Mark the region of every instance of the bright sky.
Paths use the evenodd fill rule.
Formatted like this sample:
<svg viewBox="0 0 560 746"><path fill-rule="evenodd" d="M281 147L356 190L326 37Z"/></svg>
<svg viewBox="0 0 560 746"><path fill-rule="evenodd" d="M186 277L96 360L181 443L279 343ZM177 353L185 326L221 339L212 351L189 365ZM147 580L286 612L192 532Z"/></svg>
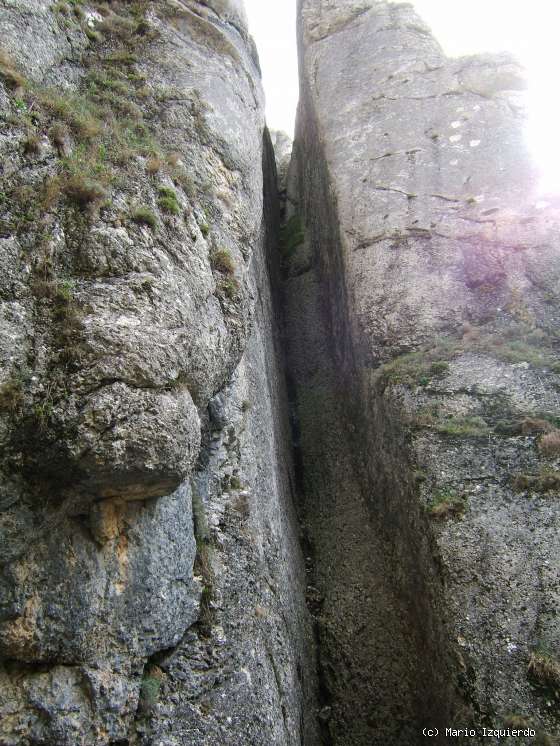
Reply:
<svg viewBox="0 0 560 746"><path fill-rule="evenodd" d="M455 56L485 51L513 51L527 69L530 87L529 100L531 114L528 130L529 143L543 172L543 191L560 191L560 148L556 145L560 116L558 96L560 71L560 2L556 0L533 0L529 3L518 0L413 0L418 12L431 27L448 55ZM250 28L258 46L267 100L267 120L272 128L281 129L292 135L298 92L296 37L295 26L296 0L245 0Z"/></svg>
<svg viewBox="0 0 560 746"><path fill-rule="evenodd" d="M250 30L256 42L260 60L267 103L267 122L272 129L281 129L292 137L298 98L298 69L296 35L296 0L245 0Z"/></svg>

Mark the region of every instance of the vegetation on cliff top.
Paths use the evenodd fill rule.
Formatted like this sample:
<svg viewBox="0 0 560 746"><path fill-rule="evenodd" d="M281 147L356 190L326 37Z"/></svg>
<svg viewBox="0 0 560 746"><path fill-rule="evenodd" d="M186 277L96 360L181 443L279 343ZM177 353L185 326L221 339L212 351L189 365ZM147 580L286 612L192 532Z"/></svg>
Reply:
<svg viewBox="0 0 560 746"><path fill-rule="evenodd" d="M475 327L466 323L461 337L440 337L435 342L417 351L406 353L381 366L376 372L375 377L381 388L398 384L410 386L425 386L434 378L444 376L449 370L449 361L466 352L487 355L501 361L514 364L525 363L536 368L548 369L554 372L560 372L560 363L556 349L559 341L556 333L539 329L533 325L516 322L512 322L506 326L495 327L490 324L483 327Z"/></svg>

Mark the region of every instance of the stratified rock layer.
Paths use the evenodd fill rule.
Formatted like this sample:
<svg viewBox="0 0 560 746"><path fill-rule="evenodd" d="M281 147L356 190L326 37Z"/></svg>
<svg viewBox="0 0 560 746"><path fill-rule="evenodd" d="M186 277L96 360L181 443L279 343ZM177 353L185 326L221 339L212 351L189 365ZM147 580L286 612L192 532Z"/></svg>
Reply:
<svg viewBox="0 0 560 746"><path fill-rule="evenodd" d="M297 744L305 736L313 744L313 664L303 592L304 575L291 503L291 467L267 275L276 216L272 148L264 136L263 103L257 62L241 2L51 3L5 2L0 10L0 155L2 182L0 205L0 566L0 742L4 745L103 746L114 743L223 744ZM263 161L269 184L266 210L263 204Z"/></svg>
<svg viewBox="0 0 560 746"><path fill-rule="evenodd" d="M447 60L427 28L408 5L379 2L301 0L299 10L301 97L288 196L288 218L284 240L290 372L297 409L307 531L315 560L315 614L319 640L325 738L333 744L418 744L424 727L439 727L441 743L448 743L444 727L532 724L542 735L557 734L559 487L558 375L559 217L556 205L540 201L523 134L522 73L506 55Z"/></svg>

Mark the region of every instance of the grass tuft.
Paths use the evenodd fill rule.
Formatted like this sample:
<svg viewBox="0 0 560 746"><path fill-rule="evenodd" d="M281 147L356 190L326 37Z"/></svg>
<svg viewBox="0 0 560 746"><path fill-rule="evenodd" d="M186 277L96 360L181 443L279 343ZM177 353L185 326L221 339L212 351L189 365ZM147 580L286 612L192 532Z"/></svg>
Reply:
<svg viewBox="0 0 560 746"><path fill-rule="evenodd" d="M83 175L74 175L64 187L64 192L68 199L81 209L85 209L88 207L101 202L107 199L108 194L104 187L96 181Z"/></svg>
<svg viewBox="0 0 560 746"><path fill-rule="evenodd" d="M24 88L27 83L26 79L17 69L7 53L1 50L0 51L0 79L10 91L17 91Z"/></svg>
<svg viewBox="0 0 560 746"><path fill-rule="evenodd" d="M150 666L150 668L146 671L141 684L139 705L140 709L143 713L148 714L152 712L159 698L164 675L162 670L157 666Z"/></svg>
<svg viewBox="0 0 560 746"><path fill-rule="evenodd" d="M225 279L220 282L219 287L219 291L227 298L232 301L239 297L240 285L238 281L235 278L231 277Z"/></svg>
<svg viewBox="0 0 560 746"><path fill-rule="evenodd" d="M38 135L34 134L29 134L24 141L23 146L24 153L27 155L35 155L40 153L41 149L41 139Z"/></svg>
<svg viewBox="0 0 560 746"><path fill-rule="evenodd" d="M525 417L520 424L521 435L529 435L552 432L555 428L549 421L539 418L529 417Z"/></svg>
<svg viewBox="0 0 560 746"><path fill-rule="evenodd" d="M459 496L450 490L445 489L434 492L429 508L429 512L431 516L439 520L444 520L450 518L462 516L466 508L466 502L464 497Z"/></svg>
<svg viewBox="0 0 560 746"><path fill-rule="evenodd" d="M0 385L0 412L6 413L12 415L17 414L21 409L24 397L23 394L23 387L21 381L14 379L15 380L10 380Z"/></svg>
<svg viewBox="0 0 560 746"><path fill-rule="evenodd" d="M442 376L449 372L449 363L444 361L434 361L431 365L429 370L431 374L438 376Z"/></svg>
<svg viewBox="0 0 560 746"><path fill-rule="evenodd" d="M536 651L531 654L527 670L528 677L537 685L548 690L553 692L557 698L560 698L560 663L557 659L545 652Z"/></svg>
<svg viewBox="0 0 560 746"><path fill-rule="evenodd" d="M445 418L435 423L435 429L440 433L454 436L475 437L479 437L488 435L490 430L484 419L478 416L464 416L458 417Z"/></svg>
<svg viewBox="0 0 560 746"><path fill-rule="evenodd" d="M227 249L222 249L214 252L211 256L211 264L213 269L226 275L233 275L235 271L235 264L231 255Z"/></svg>
<svg viewBox="0 0 560 746"><path fill-rule="evenodd" d="M543 494L550 492L556 492L560 490L560 472L556 471L544 471L538 475L517 474L513 480L513 489L518 492L524 492L524 491Z"/></svg>
<svg viewBox="0 0 560 746"><path fill-rule="evenodd" d="M68 129L64 124L57 122L49 129L49 137L51 141L56 147L60 155L64 155L67 148L68 139L70 134Z"/></svg>
<svg viewBox="0 0 560 746"><path fill-rule="evenodd" d="M514 713L510 713L505 715L504 720L504 727L512 729L517 729L521 730L530 727L530 723L527 718L521 715Z"/></svg>
<svg viewBox="0 0 560 746"><path fill-rule="evenodd" d="M560 365L555 356L552 336L523 324L515 323L504 329L478 328L467 325L462 338L441 338L435 343L424 349L404 354L381 366L376 373L376 378L381 387L398 384L407 386L426 385L434 375L440 375L447 371L447 360L466 352L487 355L501 361L514 364L525 363L535 368L547 369L553 372L560 370Z"/></svg>
<svg viewBox="0 0 560 746"><path fill-rule="evenodd" d="M158 205L162 211L172 214L177 215L181 214L181 207L178 201L176 193L173 189L162 185L158 190Z"/></svg>
<svg viewBox="0 0 560 746"><path fill-rule="evenodd" d="M149 158L146 164L146 172L150 175L154 175L158 173L161 169L163 165L161 159L155 157L151 157L153 158Z"/></svg>
<svg viewBox="0 0 560 746"><path fill-rule="evenodd" d="M560 456L560 430L556 429L553 429L541 438L538 444L539 450L547 457L553 458L554 457Z"/></svg>
<svg viewBox="0 0 560 746"><path fill-rule="evenodd" d="M157 226L157 220L156 216L151 209L145 206L140 206L133 211L131 215L132 220L136 223L140 225L145 225L149 227L154 230Z"/></svg>

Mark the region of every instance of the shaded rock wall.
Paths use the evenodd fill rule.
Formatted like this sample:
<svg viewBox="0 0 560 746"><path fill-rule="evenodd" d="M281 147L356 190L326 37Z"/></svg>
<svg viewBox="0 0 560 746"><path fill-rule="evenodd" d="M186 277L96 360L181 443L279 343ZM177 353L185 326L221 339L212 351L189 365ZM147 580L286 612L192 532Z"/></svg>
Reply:
<svg viewBox="0 0 560 746"><path fill-rule="evenodd" d="M271 148L264 135L263 101L254 46L247 34L241 2L37 3L5 3L0 10L0 142L2 183L0 205L0 406L1 410L0 743L5 744L55 744L168 743L299 743L304 735L313 744L313 665L303 593L303 571L291 501L292 470L267 271L277 223ZM268 187L264 208L262 154Z"/></svg>
<svg viewBox="0 0 560 746"><path fill-rule="evenodd" d="M0 743L76 745L417 744L425 727L533 725L545 745L558 737L558 503L560 479L558 206L540 200L523 137L523 74L506 55L448 60L410 6L365 0L300 0L301 99L293 159L286 175L288 142L279 134L281 204L272 147L264 122L258 62L241 1L92 2L12 1L0 7Z"/></svg>
<svg viewBox="0 0 560 746"><path fill-rule="evenodd" d="M288 193L288 218L284 238L289 364L298 416L298 446L303 467L305 522L315 561L315 618L318 631L325 739L336 744L419 744L423 727L498 726L514 722L534 725L544 739L558 735L555 684L542 670L557 667L558 509L558 374L558 207L540 201L523 136L522 73L506 55L447 60L428 29L407 4L301 1L299 7L301 97Z"/></svg>

